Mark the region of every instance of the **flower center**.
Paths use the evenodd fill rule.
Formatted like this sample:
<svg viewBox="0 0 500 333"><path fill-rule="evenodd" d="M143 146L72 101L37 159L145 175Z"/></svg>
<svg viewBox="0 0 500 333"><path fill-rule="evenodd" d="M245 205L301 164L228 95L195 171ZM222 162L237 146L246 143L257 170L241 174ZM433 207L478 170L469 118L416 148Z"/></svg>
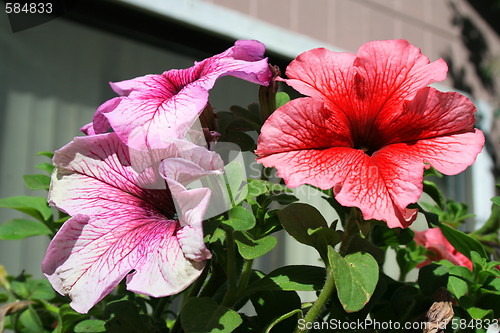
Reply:
<svg viewBox="0 0 500 333"><path fill-rule="evenodd" d="M378 149L379 148L369 146L367 145L362 145L360 146L355 146L356 149L359 149L366 153L367 155L372 156Z"/></svg>

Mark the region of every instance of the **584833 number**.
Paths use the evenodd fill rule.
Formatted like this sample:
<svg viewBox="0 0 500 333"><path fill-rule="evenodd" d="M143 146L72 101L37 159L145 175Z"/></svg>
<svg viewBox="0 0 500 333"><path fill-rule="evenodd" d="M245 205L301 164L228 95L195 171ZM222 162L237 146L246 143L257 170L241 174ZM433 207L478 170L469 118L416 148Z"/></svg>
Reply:
<svg viewBox="0 0 500 333"><path fill-rule="evenodd" d="M23 13L28 14L51 14L53 11L52 3L49 2L45 3L39 2L41 3L24 3L24 4L13 2L7 2L5 8L5 12L8 14L14 13L15 14Z"/></svg>

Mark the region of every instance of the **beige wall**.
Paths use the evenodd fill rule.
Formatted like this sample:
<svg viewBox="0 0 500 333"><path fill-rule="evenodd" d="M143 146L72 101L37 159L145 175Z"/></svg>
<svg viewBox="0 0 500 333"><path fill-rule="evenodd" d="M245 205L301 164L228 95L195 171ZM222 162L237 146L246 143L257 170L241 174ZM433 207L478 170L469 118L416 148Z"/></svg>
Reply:
<svg viewBox="0 0 500 333"><path fill-rule="evenodd" d="M473 88L474 97L491 100L491 96L480 83L473 66L468 60L469 52L463 42L461 29L457 20L457 14L465 18L469 18L486 39L487 51L485 63L495 56L500 57L500 39L491 29L464 0L422 0L416 1L404 0L284 0L204 0L204 1L232 9L263 21L328 43L349 51L356 51L359 46L368 41L400 38L408 40L420 48L432 61L445 56L452 59L454 68L458 73L463 68L466 80ZM453 81L450 76L444 83L453 87Z"/></svg>

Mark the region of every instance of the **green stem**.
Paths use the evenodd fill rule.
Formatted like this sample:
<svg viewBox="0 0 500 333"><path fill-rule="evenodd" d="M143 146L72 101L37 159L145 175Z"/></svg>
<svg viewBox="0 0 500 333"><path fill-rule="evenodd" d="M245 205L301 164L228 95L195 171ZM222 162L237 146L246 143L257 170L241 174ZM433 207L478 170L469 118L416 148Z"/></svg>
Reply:
<svg viewBox="0 0 500 333"><path fill-rule="evenodd" d="M173 327L172 328L170 332L173 333L177 333L181 331L181 324L180 315L179 315L176 320Z"/></svg>
<svg viewBox="0 0 500 333"><path fill-rule="evenodd" d="M407 274L408 272L402 270L400 266L400 272L398 280L399 281L404 283L406 279Z"/></svg>
<svg viewBox="0 0 500 333"><path fill-rule="evenodd" d="M238 294L240 294L242 290L246 289L247 286L249 281L252 270L253 260L246 260L244 264L242 273L238 287Z"/></svg>
<svg viewBox="0 0 500 333"><path fill-rule="evenodd" d="M208 274L208 269L206 266L205 268L200 276L185 295L182 300L180 308L182 312L182 310L184 306L190 298L194 297L198 296L197 295L204 283ZM179 315L176 320L174 325L172 328L171 332L180 332L181 326L180 315ZM162 305L161 301L164 299L162 299L159 304L157 308ZM163 314L163 309L161 314L160 312L159 315ZM157 309L155 309L155 314L157 311Z"/></svg>
<svg viewBox="0 0 500 333"><path fill-rule="evenodd" d="M354 238L360 235L360 223L369 223L363 219L362 214L360 210L356 208L351 208L346 218L344 225L343 224L344 229L344 233L342 237L342 242L339 249L340 256L344 256L350 253L350 247L352 242Z"/></svg>
<svg viewBox="0 0 500 333"><path fill-rule="evenodd" d="M227 253L227 266L228 288L226 294L221 304L225 306L230 306L234 301L235 294L237 286L236 261L235 259L236 253L233 231L231 228L227 228L226 231Z"/></svg>
<svg viewBox="0 0 500 333"><path fill-rule="evenodd" d="M212 271L210 277L205 285L199 294L200 297L210 297L214 295L215 293L219 288L225 278L225 276L223 276L222 270L213 260L212 263Z"/></svg>
<svg viewBox="0 0 500 333"><path fill-rule="evenodd" d="M314 322L322 310L328 300L335 289L335 284L332 271L330 267L327 267L327 273L326 280L325 284L316 301L311 308L307 313L304 319L304 323L310 323ZM295 333L307 332L308 331L306 327L303 327L301 330L298 325L294 332Z"/></svg>
<svg viewBox="0 0 500 333"><path fill-rule="evenodd" d="M169 303L169 297L162 297L158 302L155 308L154 307L153 315L152 313L153 318L160 318L164 311L165 306Z"/></svg>
<svg viewBox="0 0 500 333"><path fill-rule="evenodd" d="M497 205L493 204L492 207L492 211L491 215L485 223L481 228L471 233L470 236L474 237L476 236L485 235L491 233L495 233L495 235L497 231L500 226L500 209Z"/></svg>
<svg viewBox="0 0 500 333"><path fill-rule="evenodd" d="M208 267L207 265L200 276L191 287L188 292L183 299L181 303L181 309L182 309L189 299L197 296L205 281L208 274Z"/></svg>

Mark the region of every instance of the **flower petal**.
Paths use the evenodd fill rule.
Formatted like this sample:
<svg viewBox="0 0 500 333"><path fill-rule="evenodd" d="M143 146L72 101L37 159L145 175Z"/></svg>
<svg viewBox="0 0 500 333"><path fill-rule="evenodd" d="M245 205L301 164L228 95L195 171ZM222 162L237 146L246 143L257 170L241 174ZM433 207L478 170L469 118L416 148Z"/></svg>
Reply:
<svg viewBox="0 0 500 333"><path fill-rule="evenodd" d="M204 260L211 256L203 243L202 217L207 207L210 194L208 189L187 190L175 177L179 175L182 180L182 171L191 177L201 175L200 166L190 161L178 164L179 170L168 180L169 188L158 173L159 166L155 167L152 163L173 158L195 156L194 161L202 161L202 167L218 166L219 162L213 159L214 154L198 147L192 150L185 148L191 144L184 142L185 147L179 147L174 143L170 146L144 157L140 170L134 169L129 149L119 139L115 133L80 137L56 152L54 162L58 169L54 174L49 195L50 202L73 217L64 224L49 246L42 268L57 291L72 298L72 305L77 311L85 312L114 288L122 278L134 270L127 278L129 289L157 297L178 293L189 285L201 272L204 266ZM158 183L158 179L163 181L163 187L142 187L146 183ZM176 211L183 223L174 219ZM204 170L206 174L215 170Z"/></svg>
<svg viewBox="0 0 500 333"><path fill-rule="evenodd" d="M309 184L324 189L334 188L335 197L340 204L350 207L359 207L365 219L374 219L386 221L390 227L407 227L416 217L416 210L399 206L393 199L390 189L387 185L379 166L375 164L371 158L361 150L343 147L319 150L305 149L273 154L258 160L267 167L275 166L278 171L278 175L283 178L289 187L296 187L303 184Z"/></svg>
<svg viewBox="0 0 500 333"><path fill-rule="evenodd" d="M415 242L423 246L432 253L427 255L428 259L418 266L421 267L431 263L431 261L438 261L442 259L445 259L456 265L464 266L472 270L472 261L455 249L444 236L439 228L433 228L423 231L415 231Z"/></svg>
<svg viewBox="0 0 500 333"><path fill-rule="evenodd" d="M455 92L442 92L430 87L419 90L413 99L405 101L403 108L390 114L383 120L379 121L380 128L378 133L380 140L386 144L401 142L410 142L418 140L473 131L475 120L474 113L476 109L473 103L466 97Z"/></svg>
<svg viewBox="0 0 500 333"><path fill-rule="evenodd" d="M408 163L414 163L416 166L425 163L429 164L435 168L440 172L447 175L455 175L463 171L469 166L473 164L477 156L481 151L485 140L484 135L481 130L475 129L474 132L470 132L417 141L409 144L403 143L393 144L386 147L374 154L373 158L379 159L384 154L388 160L389 158L404 164L405 159Z"/></svg>
<svg viewBox="0 0 500 333"><path fill-rule="evenodd" d="M85 313L112 290L128 274L135 269L135 273L126 280L133 284L127 288L135 291L137 282L142 283L148 278L149 284L142 284L138 291L156 297L170 295L180 292L199 276L204 266L203 262L195 263L186 259L175 236L177 222L163 218L158 213L147 218L133 209L116 205L117 216L113 219L101 219L78 215L67 221L50 244L45 258L42 264L42 269L53 286L59 293L69 295L72 300L71 305L78 312Z"/></svg>
<svg viewBox="0 0 500 333"><path fill-rule="evenodd" d="M172 70L159 75L150 75L111 84L112 88L120 95L120 103L105 103L96 114L97 122L99 114L104 115L112 128L118 135L122 141L131 147L137 148L145 143L148 146L159 140L167 138L182 138L202 111L208 100L208 92L214 85L218 78L227 75L235 76L245 80L267 86L272 75L268 68L267 58L262 58L265 50L264 45L256 41L237 41L234 46L222 53L197 63L191 68L180 70ZM102 128L98 129L95 123L95 133L103 133Z"/></svg>
<svg viewBox="0 0 500 333"><path fill-rule="evenodd" d="M404 100L413 98L418 90L432 83L445 80L447 69L446 63L441 59L432 63L421 53L419 49L404 40L370 41L359 48L357 55L346 53L338 53L323 49L316 49L303 53L288 66L286 73L291 79L285 81L300 92L326 102L328 108L335 108L342 111L350 121L354 141L360 145L371 144L379 140L377 129L387 125L387 120L401 107Z"/></svg>
<svg viewBox="0 0 500 333"><path fill-rule="evenodd" d="M342 112L335 109L329 110L324 107L324 103L312 98L300 98L291 101L278 109L270 116L262 128L256 153L260 158L274 153L288 151L303 149L323 149L335 146L343 146L348 147L352 146L350 130L348 121Z"/></svg>
<svg viewBox="0 0 500 333"><path fill-rule="evenodd" d="M407 99L411 99L418 90L436 82L446 79L447 64L441 59L431 63L427 57L416 47L405 40L386 40L369 42L361 46L357 53L357 58L353 63L359 76L356 80L356 91L360 100L370 100L370 108L377 112L383 109L389 109Z"/></svg>
<svg viewBox="0 0 500 333"><path fill-rule="evenodd" d="M289 78L285 82L301 93L305 95L320 99L333 104L342 110L347 111L340 106L344 106L349 102L354 74L352 68L356 55L349 53L341 53L335 52L322 48L318 48L303 53L290 63L286 70L286 74Z"/></svg>

